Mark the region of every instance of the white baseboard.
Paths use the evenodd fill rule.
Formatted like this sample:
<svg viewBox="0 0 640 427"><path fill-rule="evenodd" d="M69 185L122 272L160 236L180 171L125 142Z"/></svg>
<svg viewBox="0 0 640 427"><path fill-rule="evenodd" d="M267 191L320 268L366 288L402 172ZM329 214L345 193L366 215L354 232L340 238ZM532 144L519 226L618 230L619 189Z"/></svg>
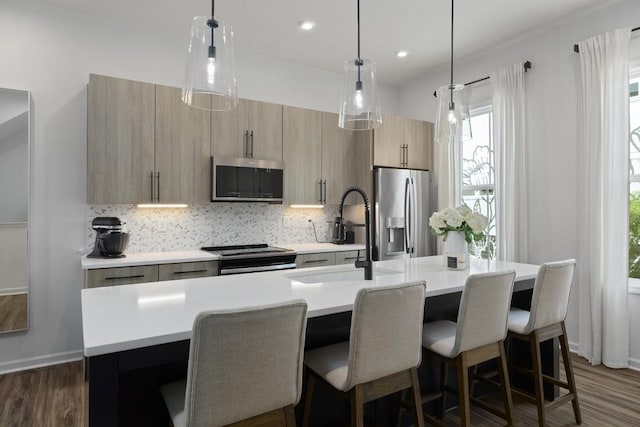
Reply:
<svg viewBox="0 0 640 427"><path fill-rule="evenodd" d="M82 360L84 356L82 350L67 352L35 357L0 363L0 374L3 374L37 368L64 363L75 361Z"/></svg>
<svg viewBox="0 0 640 427"><path fill-rule="evenodd" d="M640 359L629 358L629 369L640 371ZM578 352L578 343L573 342L569 342L570 351L577 354Z"/></svg>

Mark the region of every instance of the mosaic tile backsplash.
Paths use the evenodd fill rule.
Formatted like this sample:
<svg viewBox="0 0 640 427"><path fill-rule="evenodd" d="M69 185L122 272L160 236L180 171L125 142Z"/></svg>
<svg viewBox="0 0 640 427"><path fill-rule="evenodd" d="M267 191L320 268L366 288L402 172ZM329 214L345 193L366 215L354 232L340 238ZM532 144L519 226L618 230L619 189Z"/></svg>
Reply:
<svg viewBox="0 0 640 427"><path fill-rule="evenodd" d="M91 221L98 216L114 216L124 220L130 235L127 253L172 251L198 249L203 246L260 243L273 244L312 243L316 241L311 220L315 225L318 241L325 242L331 239L331 222L339 213L339 206L326 206L322 209L295 209L287 206L258 203L218 203L203 205L192 205L187 208L138 208L134 205L89 205L87 209L86 240L86 249L87 253L93 246L96 234L91 228Z"/></svg>

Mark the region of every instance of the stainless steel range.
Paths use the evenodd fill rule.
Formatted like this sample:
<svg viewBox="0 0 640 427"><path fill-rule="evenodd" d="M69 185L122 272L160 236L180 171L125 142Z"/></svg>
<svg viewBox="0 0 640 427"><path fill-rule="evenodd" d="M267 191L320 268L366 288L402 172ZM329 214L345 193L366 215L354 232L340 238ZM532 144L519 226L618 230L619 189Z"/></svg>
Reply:
<svg viewBox="0 0 640 427"><path fill-rule="evenodd" d="M248 245L218 246L204 247L200 249L220 255L220 275L226 275L266 271L292 269L296 268L296 252L292 250L288 249L271 246L264 244L252 244Z"/></svg>

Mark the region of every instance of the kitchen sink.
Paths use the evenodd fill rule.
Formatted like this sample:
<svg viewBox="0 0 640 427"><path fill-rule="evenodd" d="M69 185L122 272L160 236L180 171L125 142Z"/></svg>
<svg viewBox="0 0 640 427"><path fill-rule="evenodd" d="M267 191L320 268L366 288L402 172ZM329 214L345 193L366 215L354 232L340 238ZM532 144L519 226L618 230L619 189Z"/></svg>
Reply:
<svg viewBox="0 0 640 427"><path fill-rule="evenodd" d="M357 268L350 266L346 267L334 268L326 271L320 271L305 273L304 272L285 274L285 277L303 283L316 283L342 281L347 281L364 280L364 270L361 268ZM398 274L403 273L400 271L373 267L373 278L393 274Z"/></svg>

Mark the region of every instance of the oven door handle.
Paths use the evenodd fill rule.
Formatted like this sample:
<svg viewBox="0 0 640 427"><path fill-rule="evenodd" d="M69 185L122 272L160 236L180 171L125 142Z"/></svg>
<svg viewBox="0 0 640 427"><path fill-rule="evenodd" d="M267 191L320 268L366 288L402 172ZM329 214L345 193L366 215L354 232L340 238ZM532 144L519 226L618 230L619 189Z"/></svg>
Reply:
<svg viewBox="0 0 640 427"><path fill-rule="evenodd" d="M295 262L289 263L270 265L260 266L247 267L220 269L220 275L227 275L244 273L259 272L279 270L292 269L296 269L296 263Z"/></svg>

